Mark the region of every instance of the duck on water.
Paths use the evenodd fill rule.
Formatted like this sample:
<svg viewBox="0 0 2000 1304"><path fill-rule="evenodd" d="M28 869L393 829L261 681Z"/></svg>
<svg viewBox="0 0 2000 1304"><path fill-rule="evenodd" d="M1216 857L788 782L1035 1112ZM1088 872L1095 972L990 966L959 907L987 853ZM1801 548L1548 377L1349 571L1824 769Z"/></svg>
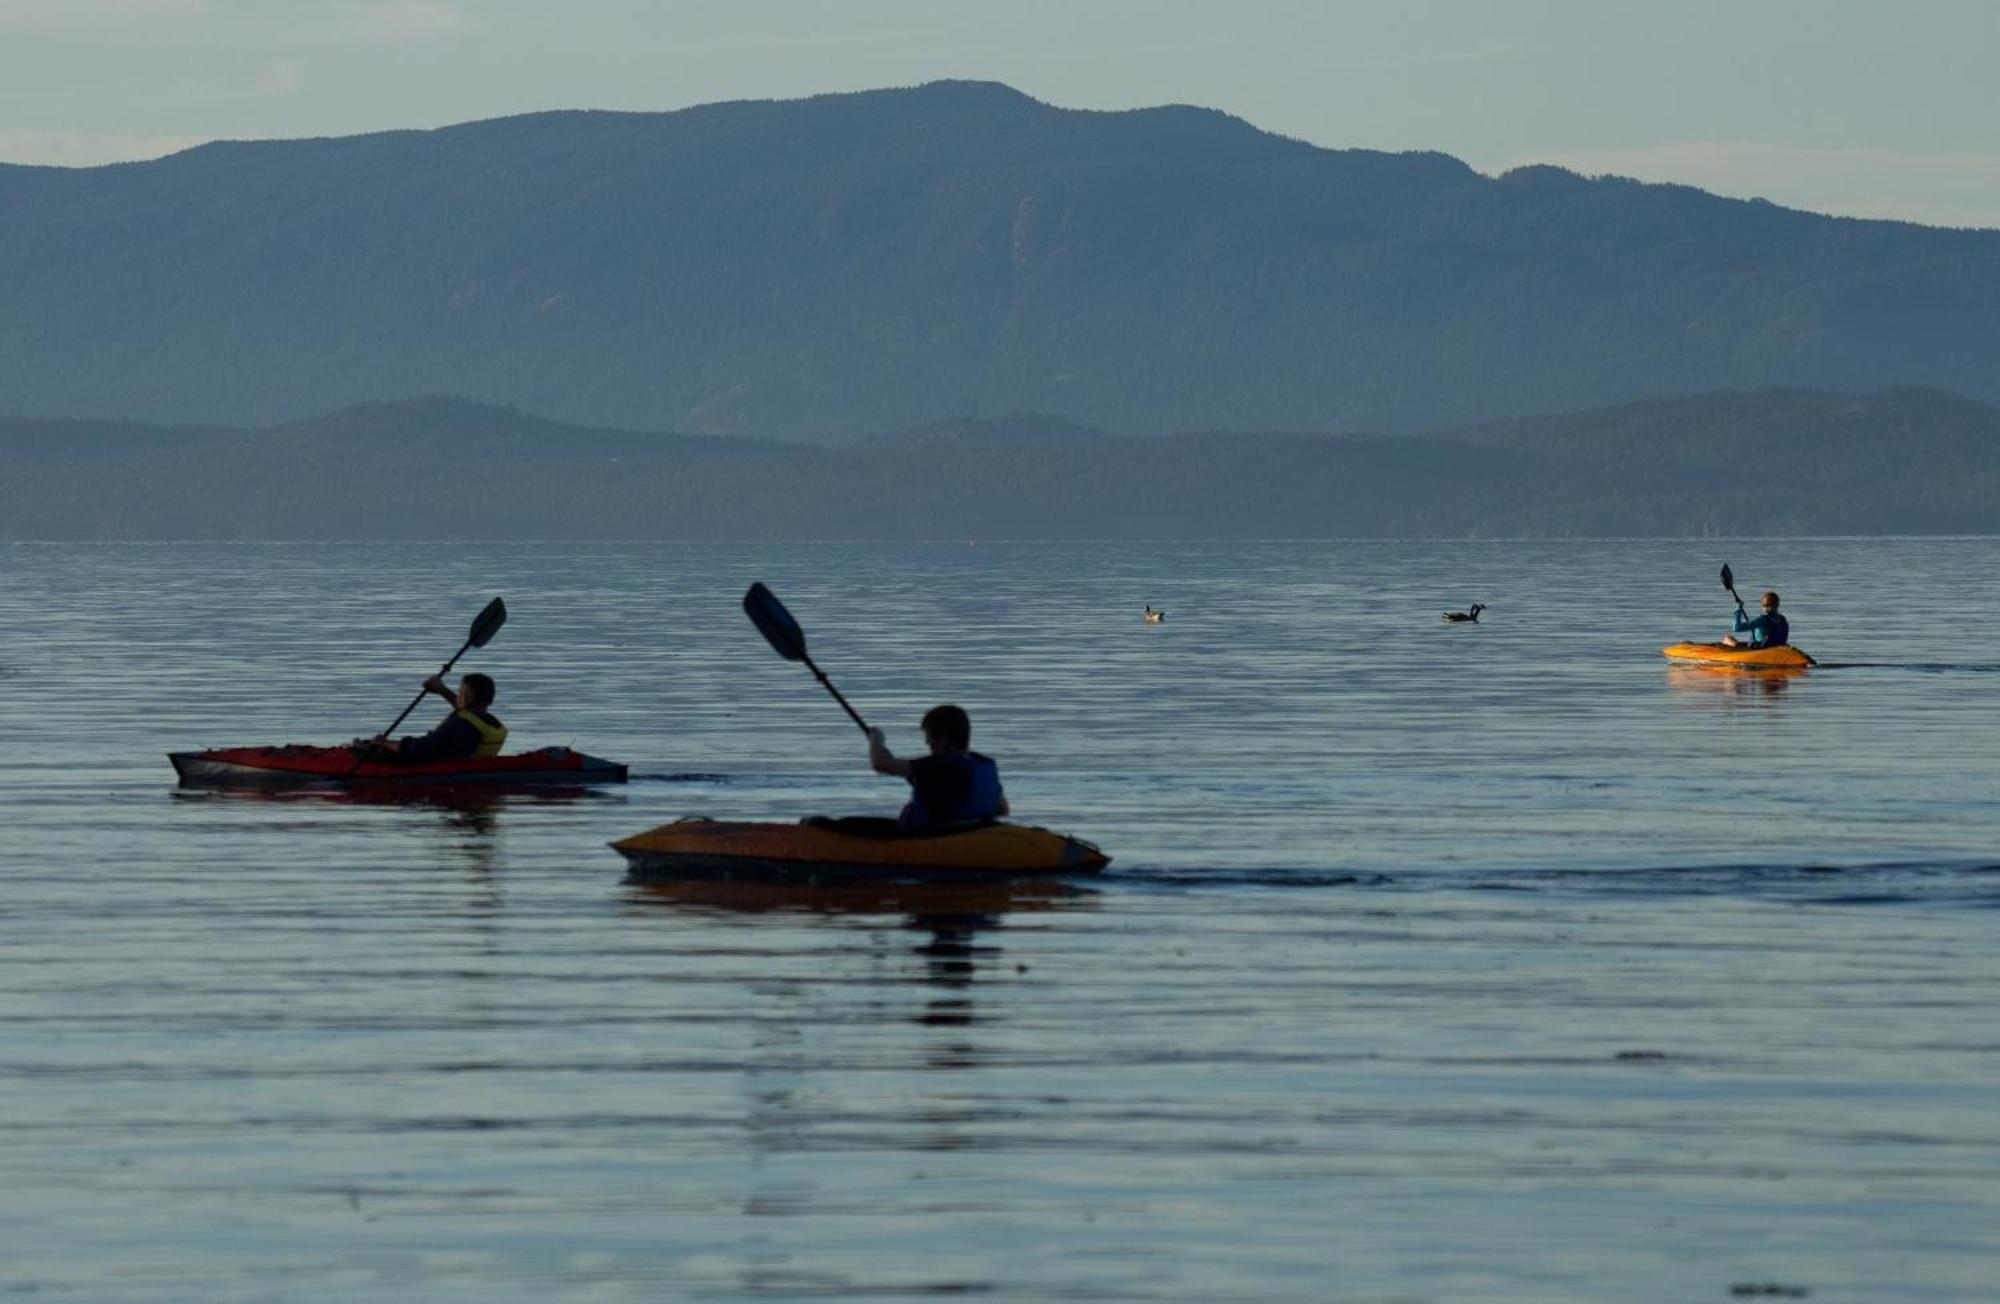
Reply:
<svg viewBox="0 0 2000 1304"><path fill-rule="evenodd" d="M1467 622L1477 623L1481 612L1486 609L1485 604L1473 603L1465 612L1451 611L1443 613L1442 617L1443 621L1452 623Z"/></svg>

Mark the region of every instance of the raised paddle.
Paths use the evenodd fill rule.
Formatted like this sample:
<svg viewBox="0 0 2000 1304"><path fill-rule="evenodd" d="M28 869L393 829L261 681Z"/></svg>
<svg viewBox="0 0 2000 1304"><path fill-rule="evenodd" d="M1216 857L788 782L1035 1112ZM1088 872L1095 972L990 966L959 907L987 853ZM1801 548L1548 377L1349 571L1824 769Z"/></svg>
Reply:
<svg viewBox="0 0 2000 1304"><path fill-rule="evenodd" d="M441 676L450 672L459 658L472 648L485 646L506 621L507 613L503 600L496 596L481 612L471 624L466 642L443 665L438 673ZM393 733L422 701L430 690L422 689L396 718L383 734ZM369 757L368 747L362 746L358 758L346 777L351 777Z"/></svg>
<svg viewBox="0 0 2000 1304"><path fill-rule="evenodd" d="M1744 603L1733 587L1733 574L1729 566L1726 562L1721 568L1720 576L1722 584L1736 601L1739 608L1744 608ZM1793 649L1807 660L1809 666L1819 665L1809 654L1804 653L1802 649Z"/></svg>
<svg viewBox="0 0 2000 1304"><path fill-rule="evenodd" d="M785 607L763 583L757 582L751 585L743 599L743 607L753 623L777 652L787 660L804 663L864 733L869 733L869 727L808 655L804 636L798 624Z"/></svg>

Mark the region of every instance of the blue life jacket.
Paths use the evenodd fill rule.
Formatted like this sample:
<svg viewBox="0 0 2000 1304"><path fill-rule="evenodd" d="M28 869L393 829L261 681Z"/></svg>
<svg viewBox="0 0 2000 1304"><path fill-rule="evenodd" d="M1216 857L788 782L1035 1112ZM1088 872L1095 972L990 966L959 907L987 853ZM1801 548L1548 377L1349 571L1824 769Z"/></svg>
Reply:
<svg viewBox="0 0 2000 1304"><path fill-rule="evenodd" d="M916 791L900 813L899 824L906 829L918 829L944 825L982 821L997 818L1003 797L1003 791L997 765L992 759L982 754L969 752L957 755L925 757L921 763L948 765L963 772L965 781L957 798L945 810L932 810L926 804L920 791Z"/></svg>
<svg viewBox="0 0 2000 1304"><path fill-rule="evenodd" d="M1735 616L1734 633L1750 632L1753 636L1752 641L1753 646L1782 646L1788 644L1789 626L1787 619L1776 611L1750 618L1743 609L1739 608Z"/></svg>

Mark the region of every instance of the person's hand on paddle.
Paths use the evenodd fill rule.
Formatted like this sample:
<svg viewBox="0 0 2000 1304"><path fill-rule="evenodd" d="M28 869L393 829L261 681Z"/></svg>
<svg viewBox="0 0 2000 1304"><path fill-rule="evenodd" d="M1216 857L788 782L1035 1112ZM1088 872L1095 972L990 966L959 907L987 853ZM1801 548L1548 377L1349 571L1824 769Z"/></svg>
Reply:
<svg viewBox="0 0 2000 1304"><path fill-rule="evenodd" d="M393 755L399 751L399 745L385 734L378 734L372 737L356 738L350 745L350 750L362 761L372 758Z"/></svg>
<svg viewBox="0 0 2000 1304"><path fill-rule="evenodd" d="M455 695L445 682L441 674L433 674L424 681L422 687L426 691L455 701Z"/></svg>
<svg viewBox="0 0 2000 1304"><path fill-rule="evenodd" d="M910 762L895 757L886 744L886 737L881 729L867 726L866 731L869 743L869 758L871 766L877 773L907 777L911 771Z"/></svg>

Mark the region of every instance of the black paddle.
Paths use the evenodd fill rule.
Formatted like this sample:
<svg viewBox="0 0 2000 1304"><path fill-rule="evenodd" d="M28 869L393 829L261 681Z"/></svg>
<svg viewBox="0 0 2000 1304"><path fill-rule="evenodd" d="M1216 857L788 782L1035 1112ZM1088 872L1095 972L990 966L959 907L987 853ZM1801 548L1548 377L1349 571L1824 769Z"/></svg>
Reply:
<svg viewBox="0 0 2000 1304"><path fill-rule="evenodd" d="M1744 607L1743 601L1733 588L1733 575L1730 566L1726 562L1721 568L1720 576L1723 587L1730 592L1731 596L1735 599L1739 607Z"/></svg>
<svg viewBox="0 0 2000 1304"><path fill-rule="evenodd" d="M808 655L804 636L798 624L785 607L763 583L755 582L747 591L743 600L744 609L752 621L775 650L786 659L805 664L862 731L867 734L870 728Z"/></svg>
<svg viewBox="0 0 2000 1304"><path fill-rule="evenodd" d="M440 668L439 676L450 672L459 658L472 648L485 646L505 622L507 613L503 600L496 596L471 623L466 643ZM427 687L420 691L412 701L396 718L383 734L393 733L422 701L429 691ZM370 755L365 745L347 777L352 777Z"/></svg>

